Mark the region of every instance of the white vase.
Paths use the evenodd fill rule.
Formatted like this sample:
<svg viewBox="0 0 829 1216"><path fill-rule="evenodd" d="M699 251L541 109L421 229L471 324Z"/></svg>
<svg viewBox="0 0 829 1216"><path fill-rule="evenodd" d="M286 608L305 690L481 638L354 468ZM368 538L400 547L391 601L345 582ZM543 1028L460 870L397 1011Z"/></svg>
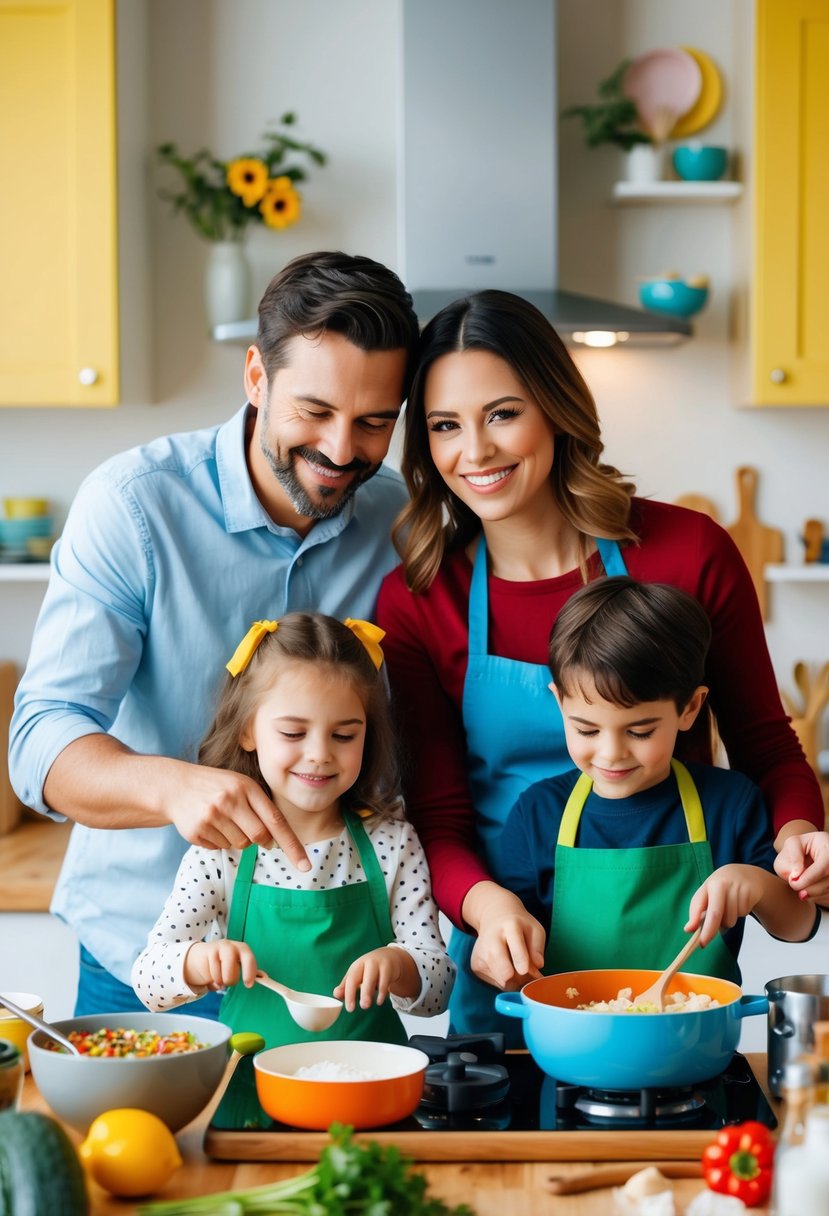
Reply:
<svg viewBox="0 0 829 1216"><path fill-rule="evenodd" d="M209 248L205 274L205 306L208 324L211 328L221 324L245 320L250 317L252 286L251 271L243 241L214 241Z"/></svg>
<svg viewBox="0 0 829 1216"><path fill-rule="evenodd" d="M663 150L660 145L639 143L633 146L626 154L626 175L629 182L640 184L652 183L662 179L663 159Z"/></svg>

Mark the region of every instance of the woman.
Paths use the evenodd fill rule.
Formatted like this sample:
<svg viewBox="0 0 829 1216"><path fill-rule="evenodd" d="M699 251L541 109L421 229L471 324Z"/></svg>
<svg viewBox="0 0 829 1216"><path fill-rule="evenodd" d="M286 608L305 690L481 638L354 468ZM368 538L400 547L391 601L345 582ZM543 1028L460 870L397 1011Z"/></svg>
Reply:
<svg viewBox="0 0 829 1216"><path fill-rule="evenodd" d="M395 540L404 562L383 583L378 607L393 694L410 755L407 806L427 852L437 904L463 933L453 933L450 951L460 968L451 1004L453 1030L476 1031L494 1026L492 989L470 974L470 966L498 987L517 987L542 964L546 933L513 895L499 885L498 841L505 818L519 794L535 779L571 767L546 665L548 635L562 605L584 583L606 574L670 583L692 594L707 611L714 629L705 683L730 764L760 785L773 819L778 854L777 869L813 898L829 892L829 848L819 787L782 710L751 578L729 535L703 514L634 497L634 488L617 470L600 462L603 446L593 398L558 335L532 304L506 292L484 291L446 306L423 331L418 369L406 409L403 469L412 499L396 523ZM701 730L690 739L683 756L711 762L711 731ZM591 906L584 915L613 915Z"/></svg>

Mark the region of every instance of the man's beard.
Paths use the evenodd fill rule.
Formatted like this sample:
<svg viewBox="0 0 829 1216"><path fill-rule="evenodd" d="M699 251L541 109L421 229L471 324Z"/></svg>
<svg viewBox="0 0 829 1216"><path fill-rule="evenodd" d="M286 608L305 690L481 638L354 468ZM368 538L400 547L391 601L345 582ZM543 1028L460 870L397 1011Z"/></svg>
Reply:
<svg viewBox="0 0 829 1216"><path fill-rule="evenodd" d="M381 467L356 459L345 466L336 466L317 450L302 446L290 449L281 460L267 443L267 413L263 419L261 450L271 470L288 497L294 510L302 517L318 521L334 517L341 513L361 485L372 477ZM320 501L313 500L297 476L295 465L298 459L303 459L315 465L342 472L356 471L346 490L340 492L336 486L320 485L317 489ZM324 500L340 493L334 502L326 503Z"/></svg>

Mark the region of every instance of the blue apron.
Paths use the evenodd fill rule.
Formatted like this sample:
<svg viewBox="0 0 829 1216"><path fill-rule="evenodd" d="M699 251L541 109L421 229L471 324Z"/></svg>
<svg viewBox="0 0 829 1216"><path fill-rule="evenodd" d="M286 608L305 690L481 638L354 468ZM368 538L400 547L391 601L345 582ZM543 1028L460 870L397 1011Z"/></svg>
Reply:
<svg viewBox="0 0 829 1216"><path fill-rule="evenodd" d="M571 768L560 711L549 689L550 677L549 667L488 654L489 623L486 543L482 532L477 546L470 589L468 663L463 695L462 712L467 744L468 771L478 845L494 881L499 882L499 839L507 817L517 799L531 783ZM504 1032L508 1046L523 1047L520 1023L494 1012L494 988L473 975L469 965L475 937L453 927L448 950L459 969L450 1002L451 1031L461 1033ZM596 544L607 576L626 575L627 571L617 542L596 538Z"/></svg>

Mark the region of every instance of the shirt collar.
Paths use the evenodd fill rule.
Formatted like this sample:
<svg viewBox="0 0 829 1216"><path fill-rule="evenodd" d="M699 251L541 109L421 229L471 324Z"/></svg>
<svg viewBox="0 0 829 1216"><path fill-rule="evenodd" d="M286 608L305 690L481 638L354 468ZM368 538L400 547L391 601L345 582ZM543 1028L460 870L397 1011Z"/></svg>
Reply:
<svg viewBox="0 0 829 1216"><path fill-rule="evenodd" d="M253 408L248 401L230 420L219 428L216 441L216 455L218 476L227 533L235 533L266 526L273 534L296 539L298 535L293 528L276 525L257 497L250 477L246 456L248 423L253 417ZM355 515L357 494L338 515L315 524L303 541L303 547L309 547L341 532Z"/></svg>

